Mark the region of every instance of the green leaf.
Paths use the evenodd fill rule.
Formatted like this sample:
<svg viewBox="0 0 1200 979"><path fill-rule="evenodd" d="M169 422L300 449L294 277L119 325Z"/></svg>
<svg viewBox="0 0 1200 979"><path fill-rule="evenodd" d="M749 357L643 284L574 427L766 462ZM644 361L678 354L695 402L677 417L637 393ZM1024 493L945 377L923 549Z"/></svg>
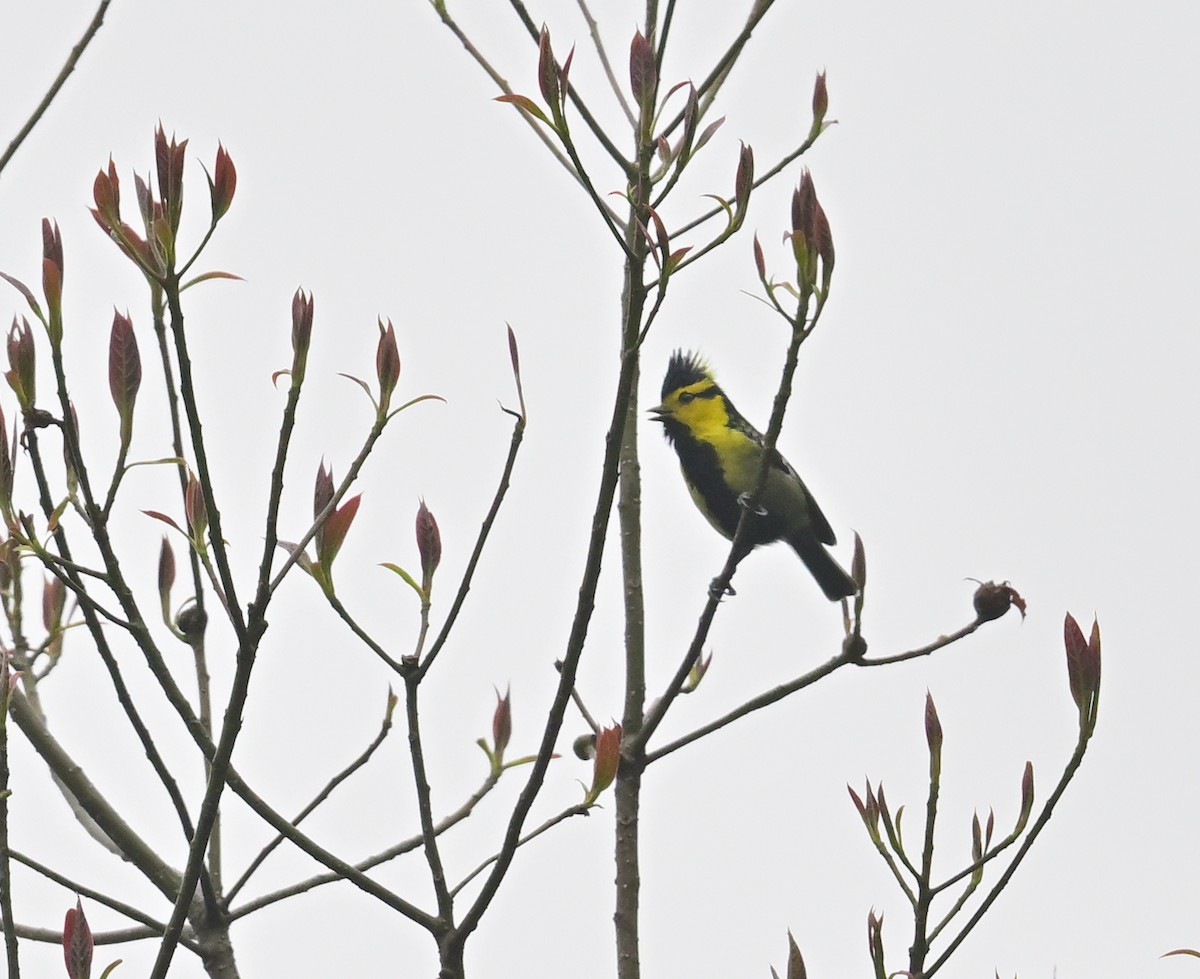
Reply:
<svg viewBox="0 0 1200 979"><path fill-rule="evenodd" d="M541 109L532 100L525 96L516 94L506 95L495 97L494 101L513 104L554 130L554 125Z"/></svg>
<svg viewBox="0 0 1200 979"><path fill-rule="evenodd" d="M425 599L425 593L418 582L408 573L396 564L389 562L384 562L380 565L392 571L401 577L406 583L410 585L423 602Z"/></svg>
<svg viewBox="0 0 1200 979"><path fill-rule="evenodd" d="M235 274L221 271L210 271L197 276L184 283L180 288L181 293L191 287L202 282L215 279L224 279L240 281L245 281L243 277Z"/></svg>

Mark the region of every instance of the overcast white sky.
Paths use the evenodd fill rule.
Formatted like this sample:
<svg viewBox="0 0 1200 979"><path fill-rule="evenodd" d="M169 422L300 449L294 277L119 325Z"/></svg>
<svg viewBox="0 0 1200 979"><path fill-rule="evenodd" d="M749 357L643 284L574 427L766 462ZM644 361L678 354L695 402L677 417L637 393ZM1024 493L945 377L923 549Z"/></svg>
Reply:
<svg viewBox="0 0 1200 979"><path fill-rule="evenodd" d="M947 871L966 858L972 809L1014 819L1021 769L1032 758L1042 799L1073 747L1075 714L1062 659L1062 613L1101 618L1105 656L1100 727L1082 771L1026 865L944 974L1105 979L1195 974L1194 961L1157 957L1181 945L1199 946L1195 598L1199 210L1196 186L1199 11L1188 2L777 3L724 92L725 125L665 217L676 227L711 193L729 193L741 139L764 168L804 136L813 74L827 69L834 126L807 157L838 244L833 299L803 359L782 443L847 546L857 529L871 561L865 636L879 655L919 645L970 620L971 577L1012 580L1030 606L935 657L880 670L843 673L650 769L643 802L645 976L762 976L782 966L790 927L815 977L866 975L865 915L883 909L892 969L902 967L910 937L898 893L863 832L843 786L882 778L915 838L924 800L923 695L933 692L945 728L942 865ZM364 475L364 506L337 565L341 595L399 653L412 642L416 603L378 561L416 565L410 522L422 495L443 527L442 603L464 565L508 445L506 321L520 339L531 422L508 505L426 707L435 797L448 810L480 781L494 685L513 684L516 753L533 748L574 604L615 370L620 259L589 206L424 3L113 3L106 25L49 114L0 179L0 269L38 282L41 216L57 217L65 240L69 370L98 468L108 472L115 422L104 375L111 307L128 308L150 354L145 289L86 214L95 172L113 154L132 200L132 169L149 170L156 122L189 139L189 205L208 213L202 172L222 140L239 168L238 196L206 263L246 277L196 290L189 312L230 538L246 575L257 554L270 448L282 401L269 376L288 362L289 297L299 284L317 296L311 387L289 479L284 528L300 534L321 457L342 474L369 419L360 393L336 373L372 374L376 315L396 321L404 367L400 393L446 396L399 419ZM298 577L283 592L258 668L237 764L283 811L296 809L375 734L389 678L321 606L315 585ZM468 950L471 976L612 976L610 806L529 847ZM841 622L785 548L748 559L711 635L715 664L700 693L679 704L664 733L680 733L833 655ZM645 348L642 402L652 405L671 349L703 349L744 415L765 426L786 337L759 302L748 233L678 280ZM437 963L426 936L346 887L329 888L246 921L233 931L243 975L434 975ZM726 548L688 504L671 452L646 425L643 452L651 678L660 685L675 668ZM144 785L148 774L81 635L44 697L66 743L148 836L184 859L172 817ZM0 11L0 142L16 132L91 15L91 3L62 0ZM87 843L26 751L16 753L14 839L30 854L165 915L146 886ZM416 830L400 735L310 826L353 859ZM620 595L610 562L581 676L581 693L600 717L619 715ZM703 78L746 4L681 5L664 82ZM450 3L514 88L536 96L535 52L503 4ZM168 476L143 469L123 490L128 561L152 574L160 529L137 510L177 508ZM561 52L578 43L572 81L615 122L574 3L532 4ZM447 843L452 872L461 874L493 850L520 771ZM794 171L756 195L749 219L779 273ZM23 922L55 927L72 898L22 875L14 883ZM133 454L163 456L157 382L145 383ZM615 60L623 64L639 5L594 5ZM585 767L558 761L535 819L577 798ZM236 868L268 835L237 811L225 849ZM414 856L382 877L427 904L422 861ZM264 890L308 872L308 862L277 856L262 872ZM145 975L155 951L150 943L120 950L121 976ZM59 951L28 948L31 974L57 975ZM620 178L593 153L600 189L618 189ZM227 676L231 653L214 633L214 672ZM184 759L182 733L163 715L164 741ZM171 975L202 975L182 953ZM88 907L98 930L117 920ZM0 314L22 311L12 291Z"/></svg>

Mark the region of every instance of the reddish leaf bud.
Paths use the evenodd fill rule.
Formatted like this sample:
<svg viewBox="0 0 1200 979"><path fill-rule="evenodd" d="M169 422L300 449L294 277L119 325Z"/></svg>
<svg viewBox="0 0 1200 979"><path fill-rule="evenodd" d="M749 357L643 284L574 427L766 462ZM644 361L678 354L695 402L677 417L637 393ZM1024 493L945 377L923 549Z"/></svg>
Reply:
<svg viewBox="0 0 1200 979"><path fill-rule="evenodd" d="M793 198L792 209L792 241L798 269L798 282L802 292L812 291L817 286L817 263L819 258L822 267L821 288L828 290L834 264L834 252L831 234L827 218L817 198L810 172L806 168Z"/></svg>
<svg viewBox="0 0 1200 979"><path fill-rule="evenodd" d="M441 559L442 547L437 520L421 499L415 521L415 531L422 571L422 587L427 596L430 590L433 575Z"/></svg>
<svg viewBox="0 0 1200 979"><path fill-rule="evenodd" d="M943 732L931 694L927 692L924 716L924 723L927 742L932 756L940 755L943 739Z"/></svg>
<svg viewBox="0 0 1200 979"><path fill-rule="evenodd" d="M219 144L214 169L214 174L210 181L210 192L212 207L212 219L214 223L226 214L230 207L236 190L237 178L236 168L223 145Z"/></svg>
<svg viewBox="0 0 1200 979"><path fill-rule="evenodd" d="M1085 664L1087 672L1086 680L1089 688L1094 693L1099 689L1101 669L1101 640L1098 620L1094 619L1088 642Z"/></svg>
<svg viewBox="0 0 1200 979"><path fill-rule="evenodd" d="M56 223L52 223L47 219L43 219L42 225L43 245L43 291L46 298L50 319L48 325L49 332L52 342L57 343L61 336L61 301L63 277L63 252L61 234Z"/></svg>
<svg viewBox="0 0 1200 979"><path fill-rule="evenodd" d="M63 946L66 969L69 979L90 979L90 974L93 951L93 938L81 905L81 900L77 898L77 907L67 910L63 931Z"/></svg>
<svg viewBox="0 0 1200 979"><path fill-rule="evenodd" d="M1032 763L1027 761L1023 774L1021 788L1021 806L1020 813L1014 833L1018 833L1023 830L1031 814L1034 802L1034 773Z"/></svg>
<svg viewBox="0 0 1200 979"><path fill-rule="evenodd" d="M401 368L394 328L390 318L385 328L382 320L379 321L380 337L377 347L376 360L377 379L380 386L380 412L386 412L393 392L397 384Z"/></svg>
<svg viewBox="0 0 1200 979"><path fill-rule="evenodd" d="M1086 654L1087 645L1079 625L1072 615L1068 612L1065 617L1064 626L1064 641L1066 653L1069 683L1071 694L1077 706L1082 709L1087 695L1084 672L1083 661Z"/></svg>
<svg viewBox="0 0 1200 979"><path fill-rule="evenodd" d="M653 47L645 36L638 30L631 41L630 56L630 74L631 90L634 98L641 110L641 119L643 126L649 126L653 112L655 94L657 87L657 73Z"/></svg>
<svg viewBox="0 0 1200 979"><path fill-rule="evenodd" d="M7 339L7 352L11 370L5 374L16 395L23 410L28 410L34 404L36 391L36 355L33 336L28 322L23 316L19 324L15 317Z"/></svg>
<svg viewBox="0 0 1200 979"><path fill-rule="evenodd" d="M860 536L856 531L851 573L852 577L856 584L860 594L865 590L867 569L864 546Z"/></svg>
<svg viewBox="0 0 1200 979"><path fill-rule="evenodd" d="M16 450L10 450L7 433L7 427L5 417L2 409L0 409L0 512L11 525L12 517L12 496L14 484Z"/></svg>
<svg viewBox="0 0 1200 979"><path fill-rule="evenodd" d="M361 493L346 501L343 505L332 512L326 519L318 536L317 553L317 561L324 571L328 579L331 580L331 568L358 510L361 500Z"/></svg>
<svg viewBox="0 0 1200 979"><path fill-rule="evenodd" d="M191 539L198 548L202 548L204 544L204 536L208 526L208 516L202 486L194 473L189 468L185 492L185 517Z"/></svg>
<svg viewBox="0 0 1200 979"><path fill-rule="evenodd" d="M319 466L314 489L314 502L313 507L314 519L319 519L322 513L334 496L335 489L331 470L326 470L323 459ZM318 543L322 532L318 529L317 535Z"/></svg>
<svg viewBox="0 0 1200 979"><path fill-rule="evenodd" d="M620 761L622 726L614 725L600 731L596 740L592 786L588 791L586 802L592 804L615 779Z"/></svg>
<svg viewBox="0 0 1200 979"><path fill-rule="evenodd" d="M173 243L175 235L178 231L182 207L183 185L183 173L187 143L186 139L181 143L177 143L173 134L168 144L161 122L155 133L155 153L159 192L166 218L166 223L157 236L165 242Z"/></svg>
<svg viewBox="0 0 1200 979"><path fill-rule="evenodd" d="M742 143L739 157L739 161L735 179L735 203L739 212L745 212L754 182L754 160L752 147Z"/></svg>
<svg viewBox="0 0 1200 979"><path fill-rule="evenodd" d="M301 366L306 359L310 343L313 321L314 300L311 294L306 296L302 289L297 289L292 301L292 343L294 355L294 365Z"/></svg>
<svg viewBox="0 0 1200 979"><path fill-rule="evenodd" d="M98 173L93 186L93 198L96 205L93 214L100 225L107 230L111 230L120 224L120 197L119 180L114 162L110 156L107 172L102 168Z"/></svg>
<svg viewBox="0 0 1200 979"><path fill-rule="evenodd" d="M143 225L147 235L151 234L157 205L152 196L147 182L134 171L135 190L140 214L143 221Z"/></svg>
<svg viewBox="0 0 1200 979"><path fill-rule="evenodd" d="M884 917L882 913L877 916L872 909L868 915L867 929L868 933L868 946L869 954L879 974L884 974L883 969L884 950L882 936L882 928Z"/></svg>
<svg viewBox="0 0 1200 979"><path fill-rule="evenodd" d="M807 975L806 969L799 949L789 929L788 936L789 950L787 970L787 979L806 979Z"/></svg>
<svg viewBox="0 0 1200 979"><path fill-rule="evenodd" d="M821 72L816 77L812 99L812 113L813 119L810 134L810 139L818 135L821 131L824 119L828 109L828 95L825 72Z"/></svg>
<svg viewBox="0 0 1200 979"><path fill-rule="evenodd" d="M131 437L134 408L142 377L142 371L138 346L130 318L114 310L114 318L110 335L108 379L112 398L120 418L120 445L127 449Z"/></svg>
<svg viewBox="0 0 1200 979"><path fill-rule="evenodd" d="M166 535L163 535L158 562L157 577L157 584L164 620L169 616L170 594L176 578L176 563L173 550Z"/></svg>
<svg viewBox="0 0 1200 979"><path fill-rule="evenodd" d="M61 627L61 622L66 600L66 587L62 579L53 576L44 579L42 601L43 626L49 632L53 632Z"/></svg>
<svg viewBox="0 0 1200 979"><path fill-rule="evenodd" d="M1064 642L1066 651L1069 683L1072 696L1080 711L1081 725L1088 719L1093 719L1099 690L1101 668L1100 651L1100 635L1098 622L1094 621L1090 637L1086 641L1076 620L1067 612L1064 623Z"/></svg>
<svg viewBox="0 0 1200 979"><path fill-rule="evenodd" d="M506 688L506 693L502 698L496 690L497 702L492 719L493 747L493 753L497 759L501 759L511 737L512 723L510 689Z"/></svg>
<svg viewBox="0 0 1200 979"><path fill-rule="evenodd" d="M547 28L543 25L539 40L538 83L544 101L552 109L552 115L557 116L559 110L560 90L558 69L554 57L551 44L550 34Z"/></svg>

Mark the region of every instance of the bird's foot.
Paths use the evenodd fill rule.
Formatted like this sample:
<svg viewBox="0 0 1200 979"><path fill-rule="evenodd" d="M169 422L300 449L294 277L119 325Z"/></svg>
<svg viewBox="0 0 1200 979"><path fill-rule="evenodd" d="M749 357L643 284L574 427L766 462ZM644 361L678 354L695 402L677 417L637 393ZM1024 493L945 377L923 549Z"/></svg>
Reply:
<svg viewBox="0 0 1200 979"><path fill-rule="evenodd" d="M741 507L750 511L753 515L760 516L766 516L768 511L754 500L750 493L746 492L738 495L738 502Z"/></svg>
<svg viewBox="0 0 1200 979"><path fill-rule="evenodd" d="M721 587L719 577L713 579L708 589L710 597L719 601L726 596L735 596L736 592L731 584L727 584Z"/></svg>

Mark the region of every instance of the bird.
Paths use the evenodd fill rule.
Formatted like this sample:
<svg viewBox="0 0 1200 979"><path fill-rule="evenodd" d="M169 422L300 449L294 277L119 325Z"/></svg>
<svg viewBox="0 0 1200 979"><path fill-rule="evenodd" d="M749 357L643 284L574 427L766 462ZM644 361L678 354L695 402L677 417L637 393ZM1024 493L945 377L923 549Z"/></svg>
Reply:
<svg viewBox="0 0 1200 979"><path fill-rule="evenodd" d="M667 442L676 450L685 483L696 506L718 532L732 541L743 510L750 509L745 543L736 556L735 566L757 546L784 540L793 548L830 601L853 596L858 590L854 580L823 546L836 544L835 532L795 470L777 450L771 449L765 484L760 495L751 499L765 450L765 437L740 414L716 381L714 372L699 354L676 349L669 361L662 387L662 403L649 410L653 420L661 422Z"/></svg>

